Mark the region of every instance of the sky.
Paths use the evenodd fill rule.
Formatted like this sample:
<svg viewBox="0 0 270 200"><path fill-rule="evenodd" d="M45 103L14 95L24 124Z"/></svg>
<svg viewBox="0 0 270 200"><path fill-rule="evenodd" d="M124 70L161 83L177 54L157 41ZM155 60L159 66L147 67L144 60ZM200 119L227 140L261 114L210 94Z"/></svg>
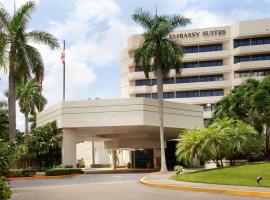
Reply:
<svg viewBox="0 0 270 200"><path fill-rule="evenodd" d="M154 12L156 7L158 14L180 14L191 19L192 24L184 28L199 28L215 26L229 25L237 21L266 18L270 18L270 0L158 0L36 0L37 6L28 28L29 30L38 29L47 31L55 35L61 41L66 40L66 100L79 100L93 98L116 98L120 97L120 55L121 49L125 48L127 44L127 37L133 34L142 33L143 31L137 24L132 21L131 16L136 8L141 8ZM45 74L43 86L43 94L48 100L48 107L62 100L62 68L60 56L62 50L56 51L52 51L46 47L34 45L39 49L43 57L45 65ZM7 74L0 70L0 100L6 100L3 93L7 88ZM12 14L14 10L13 0L0 0L0 3ZM24 118L17 107L17 128L23 131L24 125ZM26 0L15 0L17 8L26 2Z"/></svg>

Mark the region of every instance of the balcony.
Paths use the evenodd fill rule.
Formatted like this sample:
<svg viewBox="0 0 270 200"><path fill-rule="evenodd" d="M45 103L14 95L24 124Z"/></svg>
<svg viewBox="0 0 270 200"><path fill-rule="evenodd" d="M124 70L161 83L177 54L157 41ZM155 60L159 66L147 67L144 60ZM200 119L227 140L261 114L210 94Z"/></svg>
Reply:
<svg viewBox="0 0 270 200"><path fill-rule="evenodd" d="M270 52L270 44L267 44L263 45L257 45L243 46L233 49L233 55L243 55L259 53L265 53Z"/></svg>
<svg viewBox="0 0 270 200"><path fill-rule="evenodd" d="M224 50L220 51L205 52L195 53L189 53L184 55L183 60L184 62L201 60L205 60L222 59L228 57L230 57L230 53L229 50Z"/></svg>
<svg viewBox="0 0 270 200"><path fill-rule="evenodd" d="M234 64L233 65L233 69L234 71L241 70L255 69L259 69L270 68L270 61L268 60L263 60L261 61L255 61L241 62Z"/></svg>

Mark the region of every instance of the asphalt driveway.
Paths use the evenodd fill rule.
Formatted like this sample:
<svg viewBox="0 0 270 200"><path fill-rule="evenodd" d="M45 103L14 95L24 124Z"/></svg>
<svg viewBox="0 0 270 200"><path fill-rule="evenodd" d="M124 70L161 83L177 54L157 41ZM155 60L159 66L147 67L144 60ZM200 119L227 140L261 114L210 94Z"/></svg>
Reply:
<svg viewBox="0 0 270 200"><path fill-rule="evenodd" d="M196 199L203 200L230 200L235 199L239 200L258 199L260 198L245 197L225 195L216 194L200 192L178 191L179 190L162 189L145 186L139 183L138 180L146 174L92 174L90 175L86 175L56 179L46 179L20 180L12 181L11 184L13 191L12 200L169 200L192 200Z"/></svg>

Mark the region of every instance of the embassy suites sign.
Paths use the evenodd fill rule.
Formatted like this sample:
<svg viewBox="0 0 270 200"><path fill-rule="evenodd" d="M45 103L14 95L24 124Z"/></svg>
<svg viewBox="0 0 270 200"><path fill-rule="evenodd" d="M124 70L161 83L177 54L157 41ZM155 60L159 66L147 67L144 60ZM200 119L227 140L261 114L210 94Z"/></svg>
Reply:
<svg viewBox="0 0 270 200"><path fill-rule="evenodd" d="M182 38L193 38L203 36L201 37L217 36L224 35L226 34L226 30L224 29L220 30L203 31L186 32L184 33L175 33L169 34L169 38L171 39Z"/></svg>

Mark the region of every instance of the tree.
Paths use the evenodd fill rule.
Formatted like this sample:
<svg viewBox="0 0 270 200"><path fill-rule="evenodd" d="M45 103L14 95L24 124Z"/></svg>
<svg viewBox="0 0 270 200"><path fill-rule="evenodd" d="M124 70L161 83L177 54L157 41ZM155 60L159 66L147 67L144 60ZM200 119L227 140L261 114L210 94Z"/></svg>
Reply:
<svg viewBox="0 0 270 200"><path fill-rule="evenodd" d="M22 84L18 85L16 93L17 99L18 99L21 112L24 113L25 117L25 134L28 134L29 122L29 116L30 112L31 114L42 111L44 108L47 102L46 98L42 95L41 91L41 87L39 83L34 79L29 82L25 84Z"/></svg>
<svg viewBox="0 0 270 200"><path fill-rule="evenodd" d="M37 80L41 80L43 76L44 70L43 66L43 61L41 55L37 49L29 44L31 42L37 43L44 44L48 46L52 49L59 48L59 43L57 39L52 35L44 31L32 30L28 32L28 27L31 17L31 15L35 8L35 4L33 1L29 1L18 9L12 17L9 14L4 8L0 8L0 65L9 73L8 101L9 123L9 131L10 139L14 139L16 135L16 85L19 81L19 83L25 83L31 76L33 73L37 79Z"/></svg>
<svg viewBox="0 0 270 200"><path fill-rule="evenodd" d="M179 162L183 161L184 163L188 164L192 163L192 162L196 155L200 154L201 138L202 134L201 136L200 130L196 129L187 129L181 134L179 134L179 142L177 143L176 150L176 156Z"/></svg>
<svg viewBox="0 0 270 200"><path fill-rule="evenodd" d="M211 160L219 167L223 166L222 159L226 158L230 160L232 165L235 159L240 158L250 158L257 155L260 155L262 146L261 139L255 129L249 125L241 121L227 118L222 119L217 119L210 125L208 127L201 130L195 129L188 129L180 136L180 140L177 145L176 155L178 159L191 163L195 156L196 155L205 160Z"/></svg>
<svg viewBox="0 0 270 200"><path fill-rule="evenodd" d="M132 16L133 20L140 25L145 29L144 37L144 41L141 45L135 52L135 63L142 66L146 77L149 78L149 74L151 70L154 70L157 78L158 108L159 107L160 134L161 152L161 172L167 172L165 153L164 144L164 134L163 103L163 79L169 74L171 69L175 69L178 74L182 66L182 62L181 59L183 55L183 49L180 45L173 41L168 38L169 33L173 31L178 27L185 26L190 23L190 19L188 19L182 16L178 15L169 16L165 15L161 16L156 15L154 16L149 12L145 11L141 9L137 9Z"/></svg>
<svg viewBox="0 0 270 200"><path fill-rule="evenodd" d="M265 153L268 159L270 159L270 149L269 145L270 141L270 77L268 76L261 81L259 86L257 90L255 90L253 96L252 101L251 101L255 108L255 113L257 117L261 120L264 125L265 123Z"/></svg>
<svg viewBox="0 0 270 200"><path fill-rule="evenodd" d="M51 167L59 165L61 162L61 150L60 145L62 138L62 136L58 129L57 130L56 122L50 122L52 123L48 123L43 126L36 128L30 133L27 136L26 141L28 150L32 155L35 158L40 162L40 166L45 167Z"/></svg>
<svg viewBox="0 0 270 200"><path fill-rule="evenodd" d="M9 124L8 120L7 103L2 101L1 103L0 101L0 139L7 141L9 139L8 130L8 124Z"/></svg>
<svg viewBox="0 0 270 200"><path fill-rule="evenodd" d="M231 91L227 96L222 98L217 104L217 106L213 116L213 120L222 118L227 117L244 121L255 128L258 133L262 134L265 126L265 153L266 157L270 158L270 151L269 142L270 129L269 131L270 123L270 94L269 90L270 86L270 77L266 77L261 81L253 79L247 79L242 85L238 86Z"/></svg>

